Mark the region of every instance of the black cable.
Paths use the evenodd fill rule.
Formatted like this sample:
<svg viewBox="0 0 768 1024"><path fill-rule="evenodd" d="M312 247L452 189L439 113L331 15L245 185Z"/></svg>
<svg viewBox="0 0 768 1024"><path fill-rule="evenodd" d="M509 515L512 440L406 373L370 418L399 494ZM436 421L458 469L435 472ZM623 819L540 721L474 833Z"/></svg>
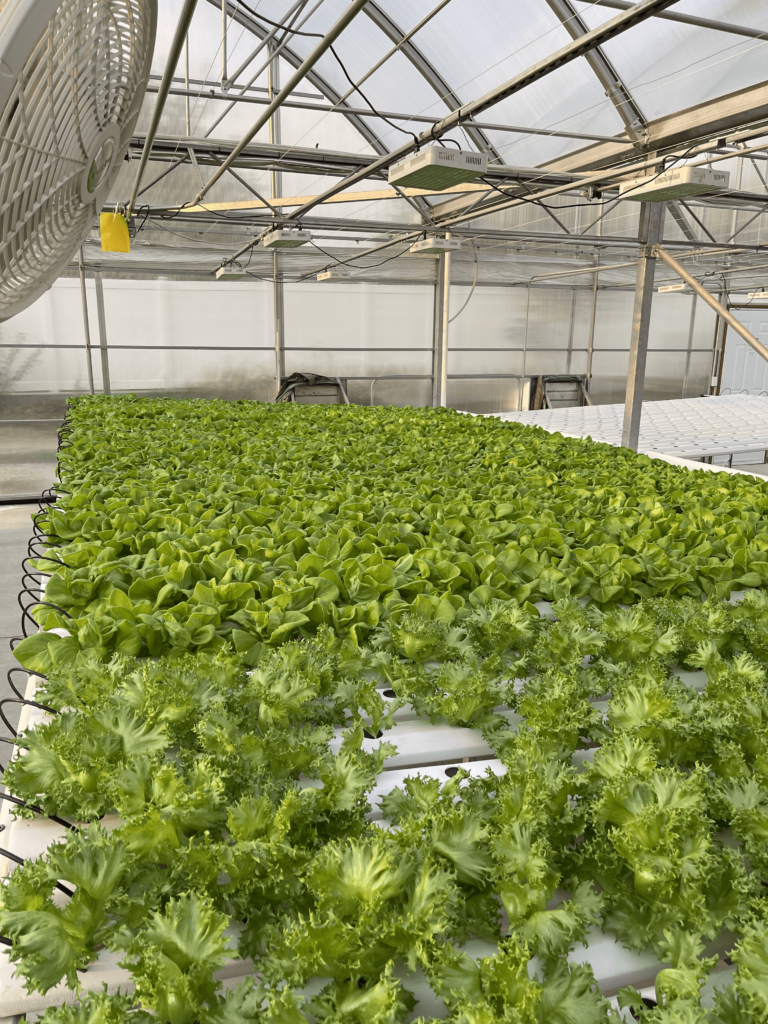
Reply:
<svg viewBox="0 0 768 1024"><path fill-rule="evenodd" d="M26 862L24 859L3 848L0 848L0 856L3 856L17 864L23 867ZM74 892L61 883L57 881L54 886L63 892L68 896L73 898Z"/></svg>
<svg viewBox="0 0 768 1024"><path fill-rule="evenodd" d="M19 806L29 808L34 812L42 815L72 831L82 831L79 827L55 815L46 815L42 808L32 804L6 793L0 792L0 799L5 799ZM4 739L0 736L0 740Z"/></svg>
<svg viewBox="0 0 768 1024"><path fill-rule="evenodd" d="M602 206L619 201L625 197L628 193L655 180L676 164L690 155L696 147L694 147L674 158L671 163L665 165L654 175L648 179L640 182L617 197L601 200L596 203L590 203L588 208L592 209L596 206ZM583 208L585 203L565 204L558 206L549 206L540 200L523 195L512 195L482 175L479 179L496 191L508 198L518 199L536 205L553 212L570 208Z"/></svg>
<svg viewBox="0 0 768 1024"><path fill-rule="evenodd" d="M413 132L399 126L378 111L359 87L354 82L332 44L329 48L331 52L340 66L344 75L351 86L360 96L375 115L380 118L391 127L400 132L411 136L417 149L421 146L421 142L418 136Z"/></svg>
<svg viewBox="0 0 768 1024"><path fill-rule="evenodd" d="M344 266L351 266L355 269L363 270L376 268L385 264L406 254L408 250L396 254L377 264L361 266L356 266L352 265L351 261L343 261L334 256L323 249L312 240L311 244L330 259L334 261L337 265ZM353 260L361 257L352 257Z"/></svg>
<svg viewBox="0 0 768 1024"><path fill-rule="evenodd" d="M280 29L289 34L314 38L324 38L323 33L317 33L307 32L287 27L283 23L276 22L253 10L239 0L239 6L242 6L251 16L260 20L272 26Z"/></svg>

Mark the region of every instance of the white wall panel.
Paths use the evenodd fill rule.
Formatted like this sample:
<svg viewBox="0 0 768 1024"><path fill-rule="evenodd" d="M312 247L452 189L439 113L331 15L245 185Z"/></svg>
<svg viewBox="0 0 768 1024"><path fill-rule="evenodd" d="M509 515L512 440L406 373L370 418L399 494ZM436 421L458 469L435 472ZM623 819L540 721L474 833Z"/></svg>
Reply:
<svg viewBox="0 0 768 1024"><path fill-rule="evenodd" d="M169 391L212 396L270 399L274 395L273 300L271 283L104 279L111 379L114 391ZM355 282L321 285L313 282L285 284L286 371L303 370L355 378L389 375L427 375L432 372L433 286ZM450 326L448 373L453 375L565 373L569 338L572 346L571 373L585 372L592 299L591 289L546 288L502 287L477 287L465 309ZM84 392L87 382L79 281L63 278L33 306L0 327L1 343L53 345L42 349L0 349L1 390L23 392ZM654 296L646 395L650 399L681 397L686 352L668 352L688 346L691 297L680 293ZM597 402L623 400L633 302L633 293L608 290L598 292L592 391ZM449 405L476 412L517 408L517 384L511 379L458 381L449 381ZM693 338L692 352L688 396L704 392L710 370L715 315L699 301ZM429 380L380 381L375 385L375 402L427 405L432 399ZM370 401L370 380L350 381L350 398L365 405ZM99 344L94 283L88 282L92 344ZM470 294L468 285L452 287L451 312L457 312ZM101 364L97 346L93 355L95 386L101 389ZM118 345L157 345L158 349L119 350ZM189 351L178 346L213 346L214 352ZM253 351L227 351L226 346L253 346ZM402 351L380 351L389 346Z"/></svg>

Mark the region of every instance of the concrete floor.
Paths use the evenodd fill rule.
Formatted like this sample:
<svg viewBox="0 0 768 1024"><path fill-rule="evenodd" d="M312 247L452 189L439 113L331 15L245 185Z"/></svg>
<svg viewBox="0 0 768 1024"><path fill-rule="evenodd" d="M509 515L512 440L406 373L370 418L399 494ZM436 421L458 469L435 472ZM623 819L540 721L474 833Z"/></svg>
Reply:
<svg viewBox="0 0 768 1024"><path fill-rule="evenodd" d="M54 483L58 427L57 423L19 424L0 421L0 495L20 495L39 494Z"/></svg>
<svg viewBox="0 0 768 1024"><path fill-rule="evenodd" d="M27 545L32 533L30 515L38 510L36 505L0 506L0 700L15 696L7 681L7 673L10 668L19 666L10 649L10 637L21 635L21 614L17 599L21 586L21 563L27 552ZM20 705L4 705L5 714L15 726L18 720ZM0 763L5 764L6 744L0 744ZM0 720L0 736L6 736L8 730ZM17 673L14 677L17 687L25 678Z"/></svg>

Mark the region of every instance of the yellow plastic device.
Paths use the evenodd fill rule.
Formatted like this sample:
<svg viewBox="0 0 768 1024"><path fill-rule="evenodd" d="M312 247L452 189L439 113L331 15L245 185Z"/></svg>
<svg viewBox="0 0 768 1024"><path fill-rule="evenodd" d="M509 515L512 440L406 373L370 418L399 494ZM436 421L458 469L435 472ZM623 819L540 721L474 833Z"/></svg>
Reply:
<svg viewBox="0 0 768 1024"><path fill-rule="evenodd" d="M102 251L113 252L130 252L130 240L128 226L125 218L122 214L115 212L101 212L100 217L100 234Z"/></svg>

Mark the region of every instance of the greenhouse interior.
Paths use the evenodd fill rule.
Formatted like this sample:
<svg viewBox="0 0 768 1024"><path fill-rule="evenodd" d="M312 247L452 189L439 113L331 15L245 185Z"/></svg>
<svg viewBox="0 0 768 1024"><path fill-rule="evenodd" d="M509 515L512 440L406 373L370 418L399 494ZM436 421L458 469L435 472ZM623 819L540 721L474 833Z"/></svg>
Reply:
<svg viewBox="0 0 768 1024"><path fill-rule="evenodd" d="M0 0L0 677L0 1024L767 1024L768 996L768 0Z"/></svg>

